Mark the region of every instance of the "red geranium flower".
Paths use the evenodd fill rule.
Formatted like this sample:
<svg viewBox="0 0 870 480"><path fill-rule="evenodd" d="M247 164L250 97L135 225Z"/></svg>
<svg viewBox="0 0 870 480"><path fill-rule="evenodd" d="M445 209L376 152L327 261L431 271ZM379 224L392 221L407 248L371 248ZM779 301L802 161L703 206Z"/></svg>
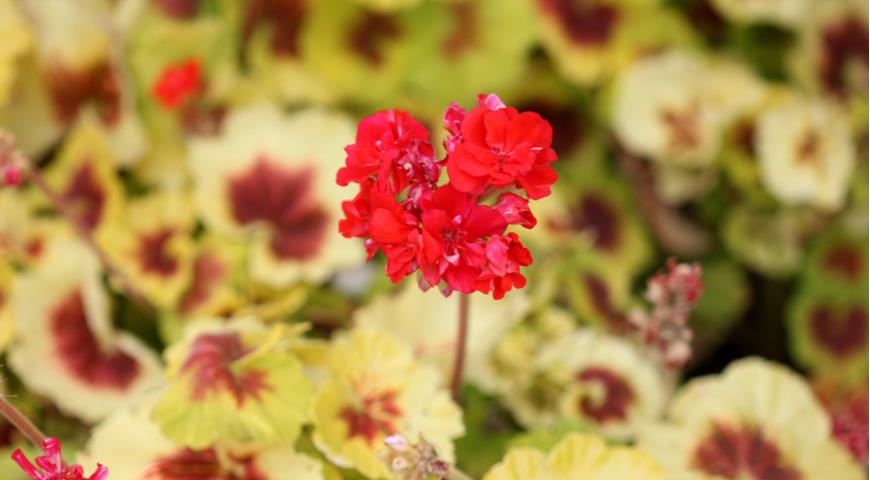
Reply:
<svg viewBox="0 0 870 480"><path fill-rule="evenodd" d="M550 146L552 133L549 124L536 114L506 107L496 95L479 96L479 106L469 114L455 103L447 108L443 119L449 136L443 142L448 153L446 160L436 161L427 129L405 112L396 110L378 112L360 121L355 144L347 147L346 165L336 174L339 185L357 183L361 186L357 196L341 205L346 217L339 221L339 230L346 237L364 238L370 259L378 250L386 256L386 273L394 283L418 271L422 289L439 286L445 295L455 290L465 293L480 291L501 299L508 290L524 287L526 281L519 269L532 263L531 254L522 244L517 233L504 233L510 224L532 229L537 222L529 207L529 198L536 199L547 195L557 175L550 165L556 158ZM447 166L450 181L440 186L441 170ZM523 188L528 198L510 190L515 186Z"/></svg>
<svg viewBox="0 0 870 480"><path fill-rule="evenodd" d="M537 224L537 220L534 216L529 207L529 200L510 192L507 192L500 195L494 207L505 219L510 224L518 224L527 229L533 228Z"/></svg>
<svg viewBox="0 0 870 480"><path fill-rule="evenodd" d="M426 201L421 218L424 231L428 233L440 247L440 254L427 257L420 268L428 285L437 285L440 279L444 279L451 290L457 290L464 293L470 293L474 291L476 281L487 262L485 244L487 238L494 235L501 235L507 226L507 222L498 211L490 207L476 204L476 197L457 191L450 184L437 188Z"/></svg>
<svg viewBox="0 0 870 480"><path fill-rule="evenodd" d="M556 160L555 151L551 148L552 130L550 124L534 112L518 112L515 108L506 107L486 96L481 98L478 106L469 113L462 123L462 139L447 160L447 169L451 182L457 190L481 195L488 189L514 186L524 189L529 199L540 199L550 194L550 186L559 178L550 164Z"/></svg>
<svg viewBox="0 0 870 480"><path fill-rule="evenodd" d="M530 265L532 261L531 253L522 245L517 234L510 231L506 236L495 236L490 238L486 245L487 267L477 280L476 289L484 293L492 292L494 299L502 299L504 294L514 288L524 288L527 279L519 272L521 267Z"/></svg>
<svg viewBox="0 0 870 480"><path fill-rule="evenodd" d="M42 447L44 455L35 458L36 467L31 463L20 449L16 449L12 454L12 458L28 476L35 480L105 480L108 476L108 469L104 466L98 464L96 471L88 477L84 477L83 467L79 465L66 466L63 461L60 441L55 438L49 438L43 441Z"/></svg>
<svg viewBox="0 0 870 480"><path fill-rule="evenodd" d="M161 74L153 85L152 94L167 110L175 110L187 100L200 92L203 87L200 62L196 59L189 59L182 63L168 66Z"/></svg>
<svg viewBox="0 0 870 480"><path fill-rule="evenodd" d="M344 187L350 183L363 183L371 179L375 181L375 186L378 191L395 195L401 192L410 184L421 184L433 186L437 181L441 171L435 162L434 151L429 139L429 132L425 127L406 112L398 110L389 110L375 113L363 119L359 124L355 143L346 148L347 157L346 165L337 172L337 182Z"/></svg>

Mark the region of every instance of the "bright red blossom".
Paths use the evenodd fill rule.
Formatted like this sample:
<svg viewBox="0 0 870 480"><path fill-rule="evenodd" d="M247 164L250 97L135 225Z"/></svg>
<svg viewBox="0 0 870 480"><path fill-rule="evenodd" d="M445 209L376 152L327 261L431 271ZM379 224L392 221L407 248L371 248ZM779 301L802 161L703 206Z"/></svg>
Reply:
<svg viewBox="0 0 870 480"><path fill-rule="evenodd" d="M403 190L410 185L422 185L432 187L437 181L441 171L435 161L434 151L429 139L429 132L423 125L405 112L396 110L378 112L363 119L359 124L355 143L346 147L346 166L338 170L337 181L339 185L345 186L352 182L361 183L369 179L374 180L374 186L380 192L395 193Z"/></svg>
<svg viewBox="0 0 870 480"><path fill-rule="evenodd" d="M551 129L548 123L533 113L519 113L505 106L495 94L479 96L479 106L469 114L454 102L447 109L443 118L448 135L444 143L448 158L436 161L427 129L405 112L396 110L378 112L362 120L358 128L356 143L347 147L346 165L337 174L338 185L357 183L361 187L356 197L341 204L345 217L339 223L339 231L347 238L365 238L369 258L379 251L387 257L386 273L394 283L417 271L422 289L439 286L445 295L455 290L465 293L480 291L501 299L508 290L524 287L526 281L519 269L532 263L531 254L522 244L517 233L506 232L510 224L532 229L537 222L529 207L529 199L546 196L556 176L550 165L556 158L550 146ZM491 170L483 171L478 157L469 158L470 152L480 153L484 147L491 157ZM514 123L504 128L494 127L492 135L486 133L483 124L498 121L503 117ZM438 185L442 170L446 165L449 178L446 184ZM515 186L522 188L529 198L520 195L521 191L509 191ZM486 112L496 114L492 120L485 119ZM458 169L462 172L455 176L451 169Z"/></svg>
<svg viewBox="0 0 870 480"><path fill-rule="evenodd" d="M189 99L199 93L203 87L203 82L201 76L201 65L197 59L189 59L182 63L168 66L161 74L153 85L152 92L154 96L162 106L169 110L175 110Z"/></svg>
<svg viewBox="0 0 870 480"><path fill-rule="evenodd" d="M42 447L44 455L34 458L36 466L31 463L19 448L12 453L12 458L28 476L35 480L104 480L108 478L108 469L104 466L98 464L97 468L92 475L85 477L83 471L83 467L79 465L66 466L63 461L60 441L55 438L49 438L43 441Z"/></svg>
<svg viewBox="0 0 870 480"><path fill-rule="evenodd" d="M481 96L479 105L469 113L462 123L462 140L448 158L447 167L451 182L457 190L482 195L487 189L515 186L524 190L530 199L539 199L549 195L551 186L559 177L550 164L556 160L556 152L551 148L552 138L552 129L549 123L534 112L519 112L515 109L494 101L488 96Z"/></svg>

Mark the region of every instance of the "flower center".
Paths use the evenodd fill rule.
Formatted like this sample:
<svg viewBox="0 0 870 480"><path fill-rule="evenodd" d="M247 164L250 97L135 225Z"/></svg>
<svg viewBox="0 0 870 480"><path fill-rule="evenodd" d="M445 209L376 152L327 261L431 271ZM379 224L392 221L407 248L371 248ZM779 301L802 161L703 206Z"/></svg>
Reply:
<svg viewBox="0 0 870 480"><path fill-rule="evenodd" d="M823 257L822 262L824 268L843 277L846 280L853 281L858 280L862 273L864 263L862 251L858 245L843 242L834 246L827 251Z"/></svg>
<svg viewBox="0 0 870 480"><path fill-rule="evenodd" d="M194 18L197 14L199 10L199 0L154 0L155 5L166 15L179 20L188 20Z"/></svg>
<svg viewBox="0 0 870 480"><path fill-rule="evenodd" d="M810 325L814 336L826 349L830 353L839 358L848 357L866 348L868 339L867 311L860 307L855 307L843 312L836 312L829 307L824 305L815 307L810 316Z"/></svg>
<svg viewBox="0 0 870 480"><path fill-rule="evenodd" d="M699 128L699 111L698 106L694 105L682 111L672 109L666 110L661 113L661 119L670 133L669 146L676 151L690 151L697 148L701 143Z"/></svg>
<svg viewBox="0 0 870 480"><path fill-rule="evenodd" d="M592 234L594 247L609 253L618 250L621 230L616 210L608 203L606 199L594 193L586 193L581 197L579 205L570 212L570 228L582 232Z"/></svg>
<svg viewBox="0 0 870 480"><path fill-rule="evenodd" d="M63 200L88 230L92 230L99 224L105 203L105 194L97 179L92 161L88 160L83 163L73 174L62 195Z"/></svg>
<svg viewBox="0 0 870 480"><path fill-rule="evenodd" d="M321 248L326 237L329 217L325 210L317 203L313 190L315 172L310 168L295 172L289 172L276 166L262 156L252 168L229 182L229 197L234 217L242 226L262 221L269 226L272 234L270 245L273 255L282 260L306 260L317 255Z"/></svg>
<svg viewBox="0 0 870 480"><path fill-rule="evenodd" d="M139 366L133 358L119 350L104 353L90 328L79 290L75 290L58 304L51 314L50 324L56 348L65 368L78 378L95 387L119 390L125 390L139 374Z"/></svg>
<svg viewBox="0 0 870 480"><path fill-rule="evenodd" d="M349 438L362 437L369 445L373 445L379 434L386 436L395 434L397 430L395 423L403 413L397 403L396 392L388 391L382 393L364 396L359 407L348 405L341 410L340 415L347 425Z"/></svg>
<svg viewBox="0 0 870 480"><path fill-rule="evenodd" d="M591 301L593 308L606 319L610 328L618 331L627 327L624 315L613 304L610 297L609 287L598 277L592 274L585 274L582 279L583 283L586 288L589 301Z"/></svg>
<svg viewBox="0 0 870 480"><path fill-rule="evenodd" d="M463 2L459 3L450 4L448 8L453 21L453 27L451 33L445 40L442 46L444 53L450 58L456 58L472 47L478 35L478 12L473 2Z"/></svg>
<svg viewBox="0 0 870 480"><path fill-rule="evenodd" d="M230 365L252 351L244 346L238 333L202 334L193 343L188 357L182 366L181 372L191 372L193 388L191 398L195 402L211 394L224 390L232 394L240 407L249 396L257 400L264 391L270 390L271 386L265 381L266 372L250 369L241 372L234 372Z"/></svg>
<svg viewBox="0 0 870 480"><path fill-rule="evenodd" d="M190 288L181 298L179 311L183 313L189 313L205 302L209 297L212 291L224 277L226 273L226 269L223 263L215 256L210 252L205 252L196 259L193 266L193 277Z"/></svg>
<svg viewBox="0 0 870 480"><path fill-rule="evenodd" d="M255 30L262 24L267 24L271 30L271 49L276 55L295 58L299 56L299 36L307 10L307 0L248 0L242 30L242 40L241 45L243 49L247 46Z"/></svg>
<svg viewBox="0 0 870 480"><path fill-rule="evenodd" d="M762 432L756 428L744 426L732 426L720 423L716 423L708 437L699 444L694 452L692 465L695 470L730 479L775 480L799 480L803 477L798 470L787 465L776 444L766 439Z"/></svg>
<svg viewBox="0 0 870 480"><path fill-rule="evenodd" d="M121 108L121 94L119 80L116 73L106 61L83 71L71 71L60 65L53 64L46 70L45 79L58 119L65 124L73 120L81 109L86 103L90 102L94 104L103 123L110 126L115 125L120 118Z"/></svg>
<svg viewBox="0 0 870 480"><path fill-rule="evenodd" d="M266 476L257 469L252 456L240 457L229 456L223 463L214 449L198 450L184 448L173 454L159 458L150 465L142 480L266 480Z"/></svg>
<svg viewBox="0 0 870 480"><path fill-rule="evenodd" d="M348 47L360 55L372 66L380 66L384 60L384 54L383 49L387 41L396 39L401 36L401 29L394 19L388 15L366 12L361 17L349 30L349 35L347 39Z"/></svg>
<svg viewBox="0 0 870 480"><path fill-rule="evenodd" d="M611 37L619 21L620 13L614 6L597 4L594 0L538 0L544 9L555 13L565 33L577 44L592 46L601 46L607 43Z"/></svg>
<svg viewBox="0 0 870 480"><path fill-rule="evenodd" d="M797 147L796 160L799 165L805 165L818 168L824 167L824 164L820 158L819 152L821 140L816 132L812 130L808 130Z"/></svg>
<svg viewBox="0 0 870 480"><path fill-rule="evenodd" d="M856 87L866 91L868 60L868 28L865 20L854 17L842 19L840 23L829 26L822 34L822 46L820 54L819 74L824 87L831 93L841 96L846 95L851 87Z"/></svg>
<svg viewBox="0 0 870 480"><path fill-rule="evenodd" d="M588 367L577 373L576 379L589 388L580 399L578 406L583 414L599 423L605 423L613 421L624 421L627 417L629 408L635 399L635 395L631 387L620 375L605 367Z"/></svg>
<svg viewBox="0 0 870 480"><path fill-rule="evenodd" d="M144 271L157 274L164 277L169 276L176 272L178 267L178 260L168 255L167 250L167 244L170 240L174 232L172 228L163 228L150 234L142 236L140 240L139 259L141 267Z"/></svg>

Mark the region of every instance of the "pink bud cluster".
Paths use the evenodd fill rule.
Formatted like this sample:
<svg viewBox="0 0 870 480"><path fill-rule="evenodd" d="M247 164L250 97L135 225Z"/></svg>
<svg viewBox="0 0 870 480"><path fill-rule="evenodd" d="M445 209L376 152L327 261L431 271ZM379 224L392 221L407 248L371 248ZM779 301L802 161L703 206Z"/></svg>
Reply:
<svg viewBox="0 0 870 480"><path fill-rule="evenodd" d="M675 259L669 258L665 271L653 275L648 281L644 297L651 305L651 310L635 309L629 316L629 322L640 331L645 342L660 351L668 368L679 368L685 365L691 356L692 331L687 323L693 309L703 292L704 286L701 279L702 269L699 263L677 263Z"/></svg>
<svg viewBox="0 0 870 480"><path fill-rule="evenodd" d="M404 437L400 435L393 435L386 438L384 442L387 448L380 453L381 460L386 464L397 480L423 480L431 478L449 478L451 469L450 465L438 456L436 449L421 436L417 444L412 444Z"/></svg>
<svg viewBox="0 0 870 480"><path fill-rule="evenodd" d="M0 131L0 185L14 187L20 185L23 180L25 168L27 164L27 160L23 153L16 149L14 139L8 132Z"/></svg>
<svg viewBox="0 0 870 480"><path fill-rule="evenodd" d="M106 480L108 476L108 469L102 465L98 465L94 473L87 477L84 476L83 466L79 465L67 466L63 461L60 441L55 438L49 438L43 441L42 447L44 455L35 457L35 467L20 449L15 450L11 457L27 475L34 480Z"/></svg>

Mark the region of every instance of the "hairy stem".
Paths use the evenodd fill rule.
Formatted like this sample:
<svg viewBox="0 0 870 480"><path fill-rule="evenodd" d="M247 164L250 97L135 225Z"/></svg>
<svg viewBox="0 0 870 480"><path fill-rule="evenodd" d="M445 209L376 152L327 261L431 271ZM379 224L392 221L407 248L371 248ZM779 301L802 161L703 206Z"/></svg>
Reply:
<svg viewBox="0 0 870 480"><path fill-rule="evenodd" d="M459 295L459 305L458 324L454 355L454 360L450 384L451 392L454 400L458 402L460 398L460 394L466 346L470 299L469 295L463 293Z"/></svg>
<svg viewBox="0 0 870 480"><path fill-rule="evenodd" d="M451 466L447 480L472 480L471 477L455 467Z"/></svg>
<svg viewBox="0 0 870 480"><path fill-rule="evenodd" d="M30 441L39 448L42 448L42 444L46 437L40 431L30 420L15 407L2 395L0 395L0 413Z"/></svg>
<svg viewBox="0 0 870 480"><path fill-rule="evenodd" d="M98 259L108 274L117 281L123 291L139 305L149 310L154 310L153 306L133 283L109 257L106 253L96 242L91 232L72 211L69 207L47 182L36 167L31 165L28 172L30 181L47 197L56 211L73 227L77 234L85 243Z"/></svg>

